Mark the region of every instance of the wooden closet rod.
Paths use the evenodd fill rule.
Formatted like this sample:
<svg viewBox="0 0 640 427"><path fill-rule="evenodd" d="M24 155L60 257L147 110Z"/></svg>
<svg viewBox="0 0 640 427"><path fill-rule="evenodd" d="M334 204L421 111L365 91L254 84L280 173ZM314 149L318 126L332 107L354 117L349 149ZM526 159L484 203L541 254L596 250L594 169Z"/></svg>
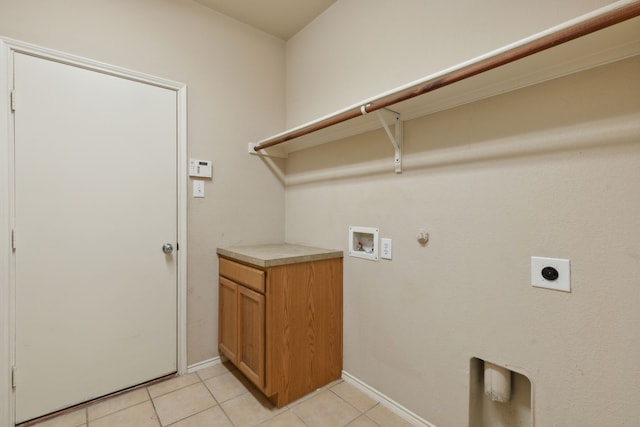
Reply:
<svg viewBox="0 0 640 427"><path fill-rule="evenodd" d="M438 89L548 49L638 16L640 16L640 0L588 19L526 43L450 72L419 83L413 86L371 101L364 105L352 108L325 119L263 141L253 148L256 152L300 137L357 117Z"/></svg>

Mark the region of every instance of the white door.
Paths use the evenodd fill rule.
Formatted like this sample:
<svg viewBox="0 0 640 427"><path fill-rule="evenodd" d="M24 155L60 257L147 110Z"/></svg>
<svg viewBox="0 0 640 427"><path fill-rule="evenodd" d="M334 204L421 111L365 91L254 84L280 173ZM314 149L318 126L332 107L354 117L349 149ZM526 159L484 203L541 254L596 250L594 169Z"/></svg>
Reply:
<svg viewBox="0 0 640 427"><path fill-rule="evenodd" d="M14 53L15 121L15 206L16 238L15 263L16 299L15 313L16 325L16 421L21 422L174 372L177 368L177 254L163 254L163 243L177 243L177 104L176 91L20 53Z"/></svg>

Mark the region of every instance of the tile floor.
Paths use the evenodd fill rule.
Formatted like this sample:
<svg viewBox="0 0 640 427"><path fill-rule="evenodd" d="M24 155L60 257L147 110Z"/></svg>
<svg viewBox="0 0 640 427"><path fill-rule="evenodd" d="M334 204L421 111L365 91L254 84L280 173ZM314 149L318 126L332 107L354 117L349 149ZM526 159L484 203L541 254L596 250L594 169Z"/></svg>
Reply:
<svg viewBox="0 0 640 427"><path fill-rule="evenodd" d="M347 382L339 380L281 409L277 409L244 378L231 364L221 364L120 395L34 425L38 427L160 427L254 427L404 427L412 425Z"/></svg>

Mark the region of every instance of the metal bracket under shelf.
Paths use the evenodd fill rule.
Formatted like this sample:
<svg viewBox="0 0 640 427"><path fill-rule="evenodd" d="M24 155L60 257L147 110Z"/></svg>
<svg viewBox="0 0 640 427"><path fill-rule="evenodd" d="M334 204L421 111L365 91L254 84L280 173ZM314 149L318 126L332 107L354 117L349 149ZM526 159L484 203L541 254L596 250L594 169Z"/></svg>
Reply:
<svg viewBox="0 0 640 427"><path fill-rule="evenodd" d="M375 111L375 112L391 143L395 151L394 158L395 173L402 173L402 157L403 135L403 124L400 113L394 111L386 108L383 108ZM272 147L257 151L256 152L255 147L260 144L250 142L248 145L248 153L254 155L266 157L288 158L287 152L277 147ZM389 115L393 122L394 132L391 131L389 123ZM364 105L361 109L363 115L368 114Z"/></svg>
<svg viewBox="0 0 640 427"><path fill-rule="evenodd" d="M395 151L394 161L395 173L402 173L402 157L403 135L403 123L401 119L400 114L386 108L375 110L379 120L385 130L390 141ZM382 113L383 110L393 115L395 133L393 135Z"/></svg>

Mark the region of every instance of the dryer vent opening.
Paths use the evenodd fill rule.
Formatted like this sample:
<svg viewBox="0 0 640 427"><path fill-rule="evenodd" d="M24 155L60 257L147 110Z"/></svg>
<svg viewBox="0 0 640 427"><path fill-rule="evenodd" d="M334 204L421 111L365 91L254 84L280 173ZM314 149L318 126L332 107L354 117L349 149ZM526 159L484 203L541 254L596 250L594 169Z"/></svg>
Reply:
<svg viewBox="0 0 640 427"><path fill-rule="evenodd" d="M469 427L533 427L532 397L532 383L525 375L495 363L477 358L471 358L470 365Z"/></svg>

